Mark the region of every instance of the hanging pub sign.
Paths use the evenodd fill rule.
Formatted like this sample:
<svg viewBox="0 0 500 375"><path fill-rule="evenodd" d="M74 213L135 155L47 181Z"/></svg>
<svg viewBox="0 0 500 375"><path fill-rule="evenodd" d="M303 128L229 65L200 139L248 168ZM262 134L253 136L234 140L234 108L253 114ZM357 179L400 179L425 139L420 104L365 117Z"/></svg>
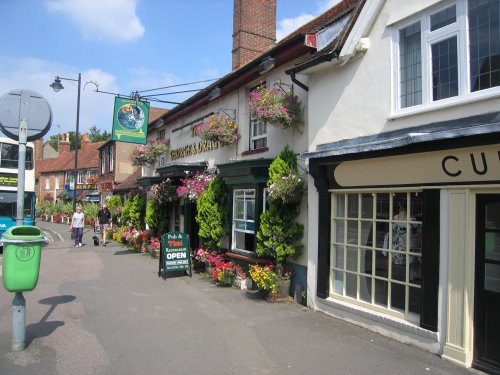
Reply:
<svg viewBox="0 0 500 375"><path fill-rule="evenodd" d="M171 232L164 234L161 238L161 246L159 270L159 276L162 276L165 280L167 272L185 271L189 271L189 275L191 276L191 263L189 243L189 235L181 232Z"/></svg>
<svg viewBox="0 0 500 375"><path fill-rule="evenodd" d="M112 133L112 140L124 142L143 144L147 144L147 129L149 113L149 103L142 101L127 98L115 97Z"/></svg>

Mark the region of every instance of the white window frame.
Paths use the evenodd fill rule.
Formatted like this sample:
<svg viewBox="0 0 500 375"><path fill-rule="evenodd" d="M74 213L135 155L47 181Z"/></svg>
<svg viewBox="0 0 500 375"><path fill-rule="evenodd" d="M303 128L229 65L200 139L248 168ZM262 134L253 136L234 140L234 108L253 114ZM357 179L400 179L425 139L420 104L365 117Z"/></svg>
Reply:
<svg viewBox="0 0 500 375"><path fill-rule="evenodd" d="M114 169L114 145L110 145L109 148L109 161L108 159L109 166L109 170L111 173Z"/></svg>
<svg viewBox="0 0 500 375"><path fill-rule="evenodd" d="M232 226L232 244L231 248L234 249L246 251L254 251L252 250L244 249L240 249L236 247L236 233L243 233L255 235L255 217L257 214L256 200L257 196L257 189L253 188L234 189L233 194L233 203ZM236 218L236 199L237 193L244 193L244 219ZM247 219L247 201L246 197L247 193L253 193L253 200L254 220ZM240 221L245 222L245 229L237 228L236 221ZM253 223L253 230L246 228L246 224L250 224Z"/></svg>
<svg viewBox="0 0 500 375"><path fill-rule="evenodd" d="M390 117L395 118L402 116L460 105L466 103L500 96L500 86L492 87L487 89L471 92L470 83L470 69L468 19L467 0L457 0L443 3L438 7L432 9L395 26L392 33L392 112ZM399 50L399 31L404 28L419 21L421 25L421 45L422 67L422 104L405 108L401 108L400 96L401 90L399 73L400 69ZM454 97L433 101L432 98L431 44L451 38L456 35L457 39L458 81L458 95ZM430 32L430 16L452 5L456 5L456 22Z"/></svg>
<svg viewBox="0 0 500 375"><path fill-rule="evenodd" d="M158 166L160 167L164 167L165 165L165 157L164 153L163 153L159 155L158 162Z"/></svg>
<svg viewBox="0 0 500 375"><path fill-rule="evenodd" d="M101 152L101 161L100 159L101 165L101 175L105 174L105 164L106 166L105 159L105 154L106 154L103 149Z"/></svg>
<svg viewBox="0 0 500 375"><path fill-rule="evenodd" d="M45 189L48 190L50 189L50 176L46 176L45 181Z"/></svg>
<svg viewBox="0 0 500 375"><path fill-rule="evenodd" d="M55 178L55 187L53 188L58 189L59 189L59 176L56 175Z"/></svg>
<svg viewBox="0 0 500 375"><path fill-rule="evenodd" d="M422 190L414 189L407 190L355 191L346 191L332 192L331 207L331 224L329 281L330 297L384 313L418 324L420 316L414 312L409 312L409 290L422 289L421 283L412 282L415 274L409 263L405 264L405 280L396 279L392 277L393 264L390 260L397 254L402 252L392 249L392 241L393 229L389 230L384 238L384 246L379 246L376 236L377 232L372 230L377 226L373 224L386 224L392 228L392 224L404 223L409 228L420 229L420 235L423 222L411 217L412 212L410 200L411 194L420 195ZM407 217L401 221L393 217L393 213L396 211L393 205L395 194L407 194ZM391 289L393 284L405 287L405 311L391 307ZM412 250L412 245L416 237L408 230L406 236L406 248L405 255L421 262L422 250L418 251ZM377 198L379 194L389 195L389 203L387 219L377 217ZM384 306L376 302L376 288L375 284L376 280L388 283L387 296L387 305ZM384 252L388 260L388 276L377 275L376 262L376 252L380 254ZM372 217L364 216L362 212L361 198L362 194L373 194ZM372 252L372 271L371 275L362 271L362 256L365 252ZM360 288L364 279L371 279L370 303L362 298ZM356 277L357 282L356 297L349 296L347 290L347 274ZM358 195L357 216L352 216L348 214L349 195ZM363 234L363 223L371 224L371 230L369 234L373 236L371 245L363 244L362 238ZM357 250L356 270L349 268L348 248ZM356 223L356 239L351 238L348 231L349 223ZM337 197L342 198L344 203L343 213L339 214ZM335 252L339 250L345 252L340 257L336 257ZM338 275L343 275L343 279L338 281ZM338 230L337 225L342 224ZM337 264L339 259L342 263Z"/></svg>

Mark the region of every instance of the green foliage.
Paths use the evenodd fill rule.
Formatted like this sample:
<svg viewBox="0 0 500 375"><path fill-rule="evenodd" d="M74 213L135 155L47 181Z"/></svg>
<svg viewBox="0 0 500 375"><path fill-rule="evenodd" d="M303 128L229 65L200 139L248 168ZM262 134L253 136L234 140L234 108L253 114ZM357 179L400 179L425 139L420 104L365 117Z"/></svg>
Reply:
<svg viewBox="0 0 500 375"><path fill-rule="evenodd" d="M229 220L230 214L228 204L228 191L223 178L217 176L212 182L212 188L214 193L215 201L218 205L222 220L222 226L224 229L225 234L229 234Z"/></svg>
<svg viewBox="0 0 500 375"><path fill-rule="evenodd" d="M146 206L146 196L143 194L139 194L134 196L131 200L132 202L129 213L130 217L130 221L133 227L137 229L143 229L145 223L144 218L145 220Z"/></svg>
<svg viewBox="0 0 500 375"><path fill-rule="evenodd" d="M126 201L124 206L122 210L121 217L121 221L122 223L126 223L130 222L131 218L130 217L130 211L133 204L133 202L132 198L131 198Z"/></svg>
<svg viewBox="0 0 500 375"><path fill-rule="evenodd" d="M284 264L288 256L293 257L297 257L302 251L304 247L301 241L304 233L304 226L296 221L298 214L296 206L300 199L294 200L295 193L299 199L302 195L302 182L298 174L298 169L296 156L291 149L287 146L272 162L269 169L269 178L267 184L269 188L269 209L262 213L260 217L260 224L256 235L257 239L257 247L256 251L259 256L270 256L275 257L278 274L282 275L284 271Z"/></svg>
<svg viewBox="0 0 500 375"><path fill-rule="evenodd" d="M300 255L304 247L301 241L304 233L304 226L296 222L297 212L293 207L280 206L271 203L269 209L260 215L260 226L256 236L258 238L256 251L259 256L263 256L267 255L275 258L278 272L281 276L284 270L284 264L288 256L295 257Z"/></svg>
<svg viewBox="0 0 500 375"><path fill-rule="evenodd" d="M145 221L148 226L150 230L153 234L156 234L157 230L157 215L155 209L155 205L153 201L152 200L148 200L146 210L146 214Z"/></svg>
<svg viewBox="0 0 500 375"><path fill-rule="evenodd" d="M291 171L296 172L298 172L298 169L297 158L294 152L290 148L287 144L283 150L279 155L280 158L287 163Z"/></svg>
<svg viewBox="0 0 500 375"><path fill-rule="evenodd" d="M98 142L105 141L109 140L111 138L111 134L106 131L103 132L94 125L89 130L89 138L92 143Z"/></svg>
<svg viewBox="0 0 500 375"><path fill-rule="evenodd" d="M215 192L220 187L219 183L214 180L209 185L205 192L197 199L197 211L196 220L199 225L199 234L202 245L207 247L210 250L219 250L222 245L222 238L224 234L223 219L224 214L223 210L217 202L217 198Z"/></svg>
<svg viewBox="0 0 500 375"><path fill-rule="evenodd" d="M116 214L117 209L121 206L122 206L122 200L120 196L118 195L114 195L108 199L107 202L108 207L113 215Z"/></svg>
<svg viewBox="0 0 500 375"><path fill-rule="evenodd" d="M273 161L270 166L269 169L269 174L268 185L270 185L283 176L287 175L290 171L290 168L289 164L284 161L280 156L277 156Z"/></svg>

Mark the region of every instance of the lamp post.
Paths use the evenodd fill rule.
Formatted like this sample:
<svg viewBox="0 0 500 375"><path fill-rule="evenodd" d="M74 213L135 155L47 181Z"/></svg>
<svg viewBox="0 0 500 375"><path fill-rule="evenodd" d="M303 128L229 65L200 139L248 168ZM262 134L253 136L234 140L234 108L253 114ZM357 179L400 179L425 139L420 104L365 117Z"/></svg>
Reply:
<svg viewBox="0 0 500 375"><path fill-rule="evenodd" d="M73 212L76 212L76 197L78 173L78 154L79 132L79 123L80 103L81 81L81 73L78 74L78 79L65 78L56 76L54 82L50 86L54 92L58 92L62 89L64 89L63 85L61 84L61 80L64 80L78 82L77 106L76 121L76 139L75 146L74 175L73 198Z"/></svg>

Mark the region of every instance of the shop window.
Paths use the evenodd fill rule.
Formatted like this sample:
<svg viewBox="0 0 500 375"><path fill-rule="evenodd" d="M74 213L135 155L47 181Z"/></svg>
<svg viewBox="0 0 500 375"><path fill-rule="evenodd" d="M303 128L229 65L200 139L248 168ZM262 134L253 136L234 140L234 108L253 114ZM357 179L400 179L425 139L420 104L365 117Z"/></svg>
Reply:
<svg viewBox="0 0 500 375"><path fill-rule="evenodd" d="M398 78L395 90L398 94L395 103L396 110L413 110L442 105L448 103L500 94L500 0L460 0L427 13L408 24L397 29L394 36L395 68Z"/></svg>
<svg viewBox="0 0 500 375"><path fill-rule="evenodd" d="M421 305L422 231L422 192L378 192L376 193L348 193L332 195L332 227L331 248L330 293L332 297L348 299L353 302L388 312L399 317L418 323Z"/></svg>
<svg viewBox="0 0 500 375"><path fill-rule="evenodd" d="M233 195L233 212L232 235L232 249L254 251L255 235L255 205L256 189L235 189Z"/></svg>

